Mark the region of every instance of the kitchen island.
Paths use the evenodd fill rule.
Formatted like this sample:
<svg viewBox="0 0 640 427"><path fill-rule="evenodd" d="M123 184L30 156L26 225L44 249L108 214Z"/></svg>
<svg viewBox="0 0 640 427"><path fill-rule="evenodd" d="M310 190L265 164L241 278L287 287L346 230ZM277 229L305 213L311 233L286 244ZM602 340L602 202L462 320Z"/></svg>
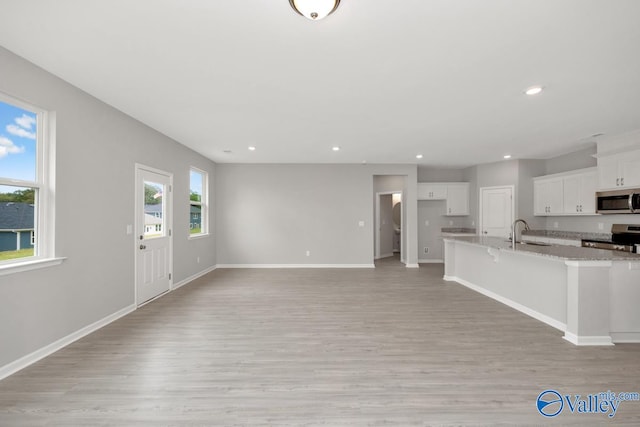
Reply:
<svg viewBox="0 0 640 427"><path fill-rule="evenodd" d="M478 236L460 237L444 237L445 280L457 282L503 303L564 332L564 338L576 345L608 345L625 342L640 342L640 255L621 252L579 247L525 244L517 244L515 251L511 246L511 242L503 238Z"/></svg>

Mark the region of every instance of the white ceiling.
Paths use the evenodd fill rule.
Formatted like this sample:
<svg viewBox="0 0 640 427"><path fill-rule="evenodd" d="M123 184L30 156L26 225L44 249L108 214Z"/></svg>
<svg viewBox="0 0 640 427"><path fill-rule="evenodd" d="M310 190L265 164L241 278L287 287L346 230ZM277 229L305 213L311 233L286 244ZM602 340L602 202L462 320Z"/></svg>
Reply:
<svg viewBox="0 0 640 427"><path fill-rule="evenodd" d="M285 0L4 0L0 4L0 44L78 87L217 162L308 163L411 163L441 167L458 167L500 160L507 152L517 158L545 158L583 148L594 133L617 134L640 128L640 0L343 0L335 14L315 23L296 14ZM547 87L541 95L528 98L522 90L537 83ZM343 149L337 153L330 150L335 144ZM256 145L257 151L249 152L247 146Z"/></svg>

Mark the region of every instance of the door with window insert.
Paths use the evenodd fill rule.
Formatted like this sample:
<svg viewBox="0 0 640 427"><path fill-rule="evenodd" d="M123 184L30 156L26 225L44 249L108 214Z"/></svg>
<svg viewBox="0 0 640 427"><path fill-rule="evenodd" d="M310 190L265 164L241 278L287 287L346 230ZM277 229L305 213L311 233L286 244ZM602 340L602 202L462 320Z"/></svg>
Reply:
<svg viewBox="0 0 640 427"><path fill-rule="evenodd" d="M137 164L136 173L136 302L139 305L169 290L172 282L172 245L171 230L172 226L171 205L171 186L172 176L167 173Z"/></svg>

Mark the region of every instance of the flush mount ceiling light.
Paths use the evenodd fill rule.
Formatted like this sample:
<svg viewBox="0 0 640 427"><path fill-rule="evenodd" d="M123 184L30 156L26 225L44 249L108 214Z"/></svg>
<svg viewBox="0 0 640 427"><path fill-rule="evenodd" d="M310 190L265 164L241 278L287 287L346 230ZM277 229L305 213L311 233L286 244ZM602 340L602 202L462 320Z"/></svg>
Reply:
<svg viewBox="0 0 640 427"><path fill-rule="evenodd" d="M530 87L525 90L525 94L530 95L536 95L542 92L543 91L543 87L541 86L534 86Z"/></svg>
<svg viewBox="0 0 640 427"><path fill-rule="evenodd" d="M511 155L507 155L509 154L505 155L502 157L505 159L510 159L511 157Z"/></svg>
<svg viewBox="0 0 640 427"><path fill-rule="evenodd" d="M336 146L332 147L332 150L338 152L336 151L340 151L340 147L339 146Z"/></svg>
<svg viewBox="0 0 640 427"><path fill-rule="evenodd" d="M418 159L422 159L423 157L423 155L421 154L417 154L416 157Z"/></svg>
<svg viewBox="0 0 640 427"><path fill-rule="evenodd" d="M322 19L335 11L340 3L340 0L289 0L291 6L297 13L311 20L318 20Z"/></svg>
<svg viewBox="0 0 640 427"><path fill-rule="evenodd" d="M254 146L249 146L248 149L250 151L255 151L256 149L256 147Z"/></svg>

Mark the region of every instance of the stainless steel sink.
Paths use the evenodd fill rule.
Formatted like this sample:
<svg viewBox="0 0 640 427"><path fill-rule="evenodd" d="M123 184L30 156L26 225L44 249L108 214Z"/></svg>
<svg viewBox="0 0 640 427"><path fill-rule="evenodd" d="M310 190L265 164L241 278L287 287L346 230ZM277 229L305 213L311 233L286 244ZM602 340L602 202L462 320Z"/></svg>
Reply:
<svg viewBox="0 0 640 427"><path fill-rule="evenodd" d="M517 243L525 245L542 246L550 246L552 245L548 243L538 242L519 242Z"/></svg>
<svg viewBox="0 0 640 427"><path fill-rule="evenodd" d="M528 242L518 241L517 244L522 245L541 246L550 246L552 245L548 243L536 242ZM505 241L511 244L511 240L507 240Z"/></svg>

